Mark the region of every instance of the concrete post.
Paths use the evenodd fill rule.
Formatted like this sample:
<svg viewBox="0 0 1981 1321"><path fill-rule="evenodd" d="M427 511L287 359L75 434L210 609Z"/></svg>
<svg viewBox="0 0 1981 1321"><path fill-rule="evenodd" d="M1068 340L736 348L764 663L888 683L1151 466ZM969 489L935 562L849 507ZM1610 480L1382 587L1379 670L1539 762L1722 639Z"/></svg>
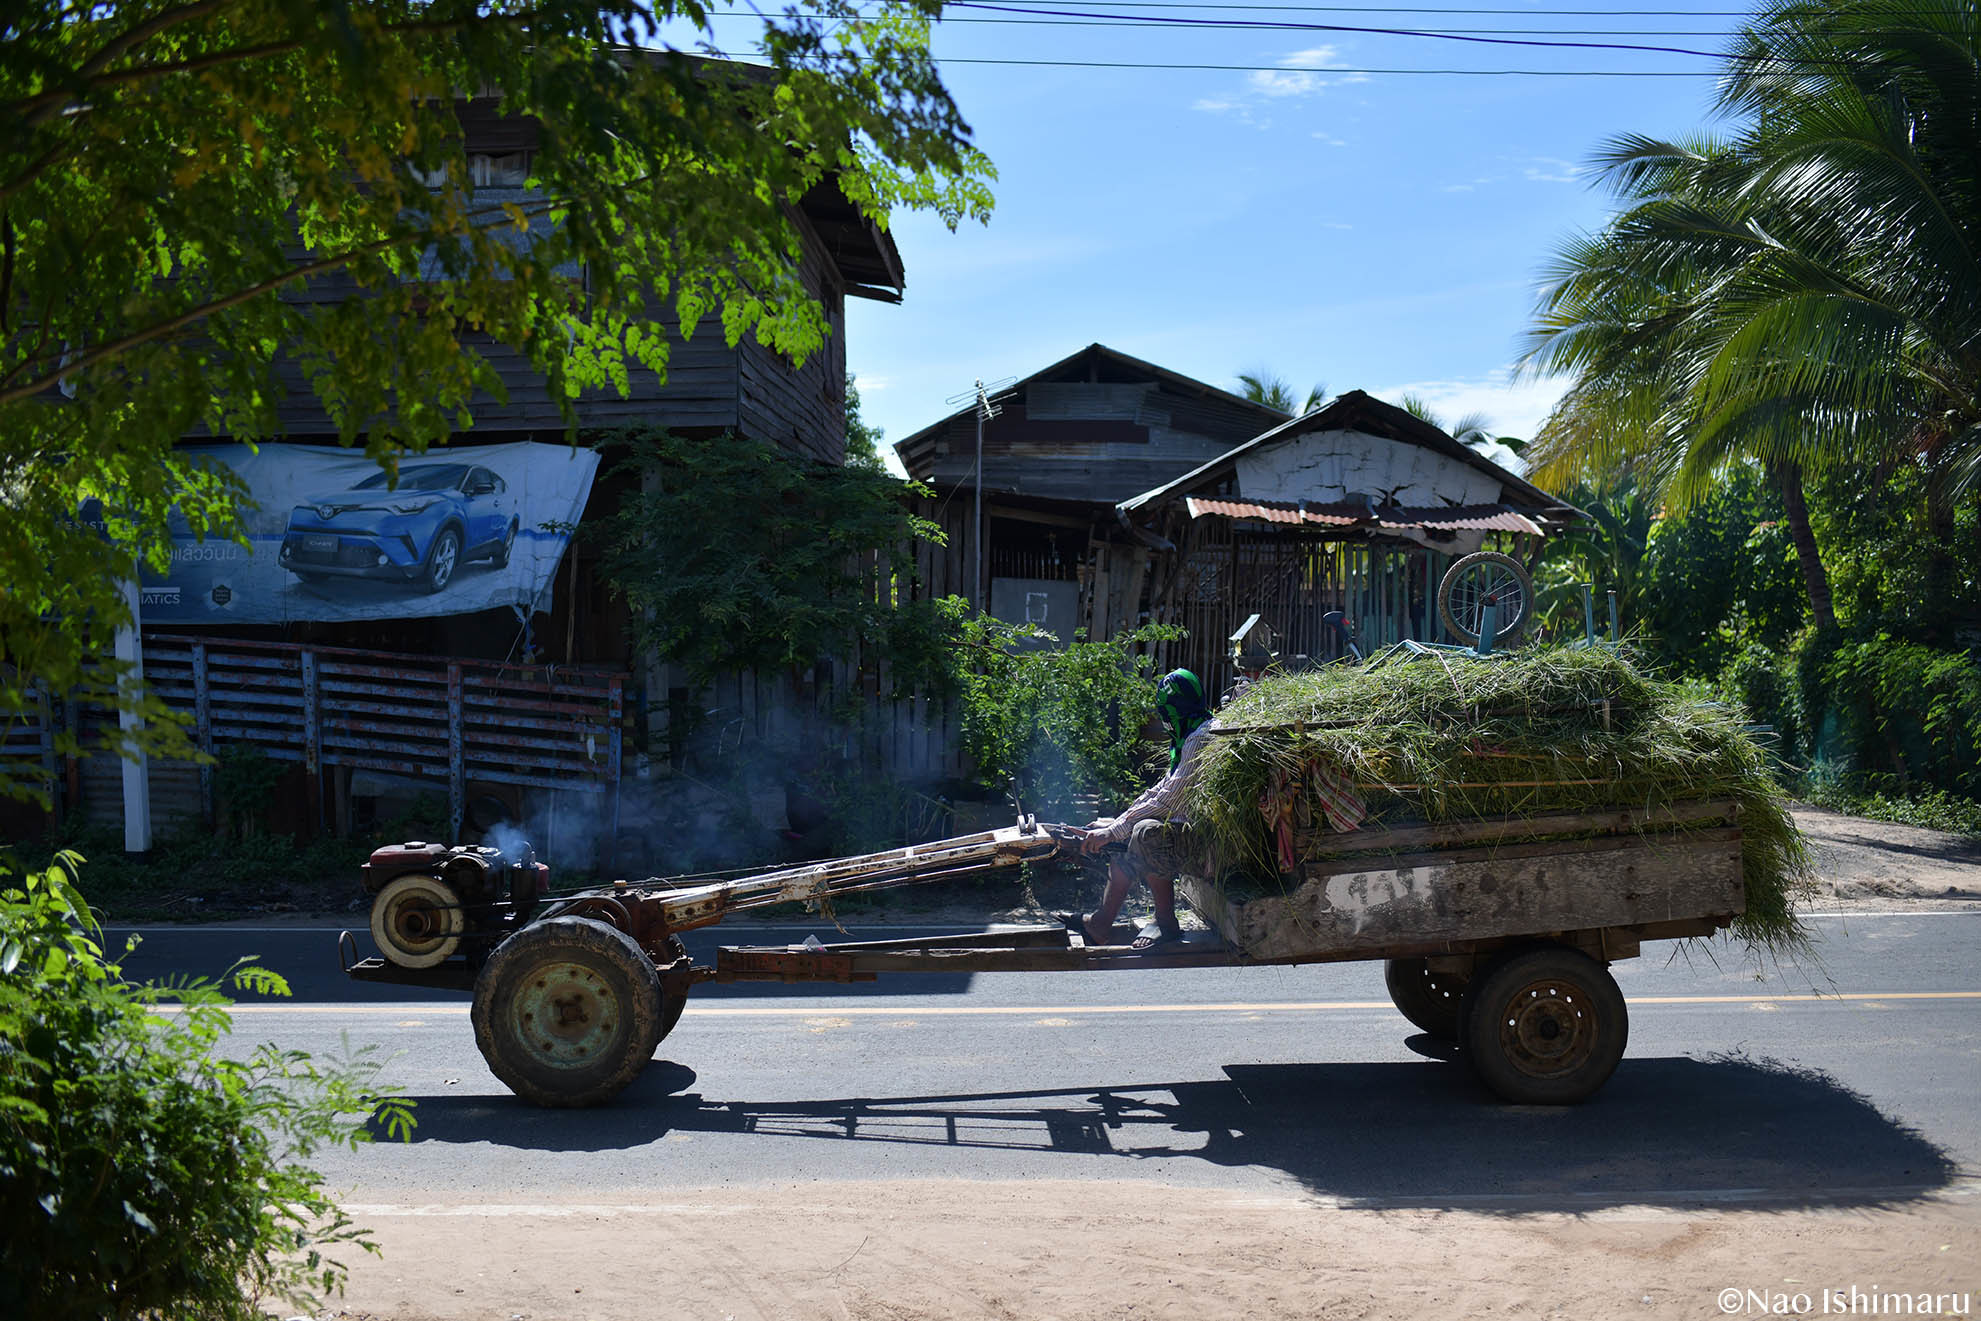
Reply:
<svg viewBox="0 0 1981 1321"><path fill-rule="evenodd" d="M141 750L127 750L129 754L122 760L125 849L127 853L146 853L152 848L152 826L147 759ZM143 662L139 631L141 627L141 598L138 580L134 576L125 580L123 588L131 623L116 632L114 647L116 659L128 666L122 681L143 690ZM127 741L134 738L142 722L134 711L122 709L118 718Z"/></svg>

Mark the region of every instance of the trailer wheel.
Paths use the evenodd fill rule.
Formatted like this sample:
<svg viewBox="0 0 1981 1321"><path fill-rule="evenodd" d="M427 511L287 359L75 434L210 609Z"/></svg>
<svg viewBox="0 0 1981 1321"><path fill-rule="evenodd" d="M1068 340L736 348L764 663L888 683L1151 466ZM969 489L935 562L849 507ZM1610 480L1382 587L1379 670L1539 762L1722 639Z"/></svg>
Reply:
<svg viewBox="0 0 1981 1321"><path fill-rule="evenodd" d="M477 979L471 1013L476 1042L492 1072L516 1094L542 1107L580 1107L603 1103L629 1085L650 1059L661 1032L662 997L654 965L631 937L599 920L558 916L527 926L496 948Z"/></svg>
<svg viewBox="0 0 1981 1321"><path fill-rule="evenodd" d="M1443 1041L1457 1041L1460 1035L1461 1005L1467 982L1463 978L1432 972L1423 957L1386 960L1385 979L1388 992L1395 1006L1409 1022L1431 1036Z"/></svg>
<svg viewBox="0 0 1981 1321"><path fill-rule="evenodd" d="M1627 1041L1627 1011L1622 993L1605 967L1585 954L1561 946L1522 950L1504 957L1473 982L1466 993L1461 1042L1466 1056L1480 1081L1504 1100L1519 1104L1572 1105L1589 1097L1607 1081L1621 1060Z"/></svg>

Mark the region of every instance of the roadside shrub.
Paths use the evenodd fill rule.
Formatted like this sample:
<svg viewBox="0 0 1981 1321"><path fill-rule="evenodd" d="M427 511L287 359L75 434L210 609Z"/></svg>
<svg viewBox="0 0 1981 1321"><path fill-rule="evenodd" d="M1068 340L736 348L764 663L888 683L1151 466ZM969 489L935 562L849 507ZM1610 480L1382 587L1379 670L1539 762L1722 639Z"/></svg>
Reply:
<svg viewBox="0 0 1981 1321"><path fill-rule="evenodd" d="M1774 742L1767 743L1783 761L1794 762L1805 742L1800 702L1790 657L1761 643L1750 641L1735 652L1719 675L1717 696L1735 703L1748 721L1773 728Z"/></svg>
<svg viewBox="0 0 1981 1321"><path fill-rule="evenodd" d="M1864 773L1887 776L1902 795L1924 786L1967 797L1981 796L1981 666L1966 652L1943 650L1881 634L1861 641L1840 642L1820 663L1825 718L1834 729L1835 753Z"/></svg>
<svg viewBox="0 0 1981 1321"><path fill-rule="evenodd" d="M1877 791L1867 793L1853 791L1847 782L1828 776L1815 776L1811 782L1807 797L1815 806L1855 816L1966 835L1981 836L1981 801L1935 789L1910 797Z"/></svg>
<svg viewBox="0 0 1981 1321"><path fill-rule="evenodd" d="M1153 657L1143 649L1150 643L1182 637L1181 629L1156 624L1128 631L1105 642L1089 642L1081 630L1057 650L1041 643L1042 636L985 615L958 619L963 743L984 786L1012 790L1027 811L1056 812L1081 796L1100 795L1104 807L1131 799L1145 783L1154 746L1140 737L1154 715Z"/></svg>
<svg viewBox="0 0 1981 1321"><path fill-rule="evenodd" d="M0 876L0 1226L0 1316L62 1321L104 1318L237 1321L260 1317L263 1298L303 1309L342 1284L346 1268L324 1254L338 1248L376 1249L330 1201L320 1176L301 1163L317 1150L367 1140L367 1118L395 1137L411 1132L410 1101L368 1094L378 1066L369 1048L332 1063L264 1044L236 1059L219 1053L232 1024L219 981L199 980L162 988L129 984L99 944L100 930L72 880L81 857L67 852L11 889ZM281 977L243 962L224 979L236 988L286 995Z"/></svg>

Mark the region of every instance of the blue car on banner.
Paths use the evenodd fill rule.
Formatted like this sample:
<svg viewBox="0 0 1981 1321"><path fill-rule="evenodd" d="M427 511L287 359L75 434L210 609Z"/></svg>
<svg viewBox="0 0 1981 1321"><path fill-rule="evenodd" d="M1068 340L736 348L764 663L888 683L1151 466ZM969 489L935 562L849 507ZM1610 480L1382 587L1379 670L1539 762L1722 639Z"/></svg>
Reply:
<svg viewBox="0 0 1981 1321"><path fill-rule="evenodd" d="M424 464L400 469L397 489L387 489L387 474L379 471L349 489L314 497L292 509L279 556L282 566L306 582L334 576L372 578L405 583L428 594L444 590L464 561L484 557L496 568L506 567L520 526L503 478L484 466L465 464Z"/></svg>

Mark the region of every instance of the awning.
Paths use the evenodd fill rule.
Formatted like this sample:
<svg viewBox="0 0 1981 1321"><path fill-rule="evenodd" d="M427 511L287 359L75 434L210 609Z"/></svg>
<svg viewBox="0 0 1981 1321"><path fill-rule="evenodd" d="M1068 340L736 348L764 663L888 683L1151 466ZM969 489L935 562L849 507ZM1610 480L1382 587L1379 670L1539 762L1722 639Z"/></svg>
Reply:
<svg viewBox="0 0 1981 1321"><path fill-rule="evenodd" d="M1324 503L1217 499L1189 496L1185 503L1192 519L1210 516L1280 525L1406 533L1506 532L1544 535L1544 529L1533 519L1504 505L1446 506L1439 507L1375 506L1357 502Z"/></svg>

